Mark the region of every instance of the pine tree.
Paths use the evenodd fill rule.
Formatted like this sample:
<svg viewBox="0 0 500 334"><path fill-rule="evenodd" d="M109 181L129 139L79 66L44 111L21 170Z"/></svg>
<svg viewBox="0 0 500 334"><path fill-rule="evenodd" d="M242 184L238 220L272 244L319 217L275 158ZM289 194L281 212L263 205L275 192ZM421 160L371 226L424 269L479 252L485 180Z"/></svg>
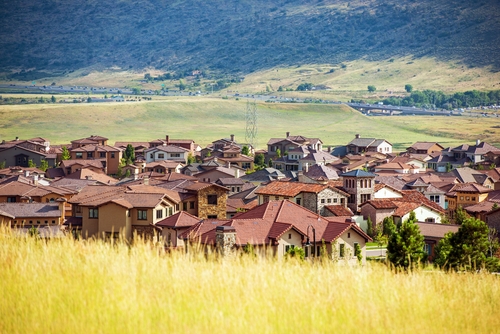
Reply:
<svg viewBox="0 0 500 334"><path fill-rule="evenodd" d="M373 224L370 216L368 216L367 223L367 228L366 233L372 238L374 237Z"/></svg>
<svg viewBox="0 0 500 334"><path fill-rule="evenodd" d="M67 147L63 146L62 149L62 154L61 159L64 160L70 160L71 158L70 152L69 151Z"/></svg>
<svg viewBox="0 0 500 334"><path fill-rule="evenodd" d="M390 262L396 267L406 270L414 268L420 264L424 260L425 254L423 249L424 247L424 238L420 232L419 227L415 224L416 220L415 215L412 211L409 218L402 223L389 239L387 247L387 256Z"/></svg>
<svg viewBox="0 0 500 334"><path fill-rule="evenodd" d="M41 163L39 169L45 172L49 167L47 160L41 160Z"/></svg>
<svg viewBox="0 0 500 334"><path fill-rule="evenodd" d="M397 228L395 224L392 216L384 218L383 223L383 234L389 237L395 232Z"/></svg>

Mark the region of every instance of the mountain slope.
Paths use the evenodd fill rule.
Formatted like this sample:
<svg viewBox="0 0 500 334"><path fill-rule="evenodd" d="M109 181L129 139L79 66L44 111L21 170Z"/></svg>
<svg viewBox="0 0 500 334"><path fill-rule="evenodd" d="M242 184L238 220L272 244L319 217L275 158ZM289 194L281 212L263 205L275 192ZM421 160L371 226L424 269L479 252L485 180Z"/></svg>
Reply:
<svg viewBox="0 0 500 334"><path fill-rule="evenodd" d="M495 0L471 1L445 0L355 1L347 2L332 0L317 1L291 0L209 0L203 1L117 0L18 0L14 5L6 0L0 0L0 68L74 69L97 65L127 68L141 68L149 66L168 70L185 69L206 69L245 73L270 67L312 63L336 63L361 58L375 60L407 55L436 57L441 60L460 60L471 66L491 66L496 69L500 68L500 3Z"/></svg>

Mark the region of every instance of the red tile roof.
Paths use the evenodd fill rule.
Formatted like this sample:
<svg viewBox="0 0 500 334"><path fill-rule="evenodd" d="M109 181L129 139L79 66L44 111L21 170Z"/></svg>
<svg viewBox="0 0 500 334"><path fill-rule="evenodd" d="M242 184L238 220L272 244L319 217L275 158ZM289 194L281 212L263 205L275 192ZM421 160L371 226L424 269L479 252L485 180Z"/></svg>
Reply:
<svg viewBox="0 0 500 334"><path fill-rule="evenodd" d="M200 218L199 218L188 213L184 211L181 211L177 213L160 221L156 224L157 226L173 228L180 227L190 227L200 222Z"/></svg>

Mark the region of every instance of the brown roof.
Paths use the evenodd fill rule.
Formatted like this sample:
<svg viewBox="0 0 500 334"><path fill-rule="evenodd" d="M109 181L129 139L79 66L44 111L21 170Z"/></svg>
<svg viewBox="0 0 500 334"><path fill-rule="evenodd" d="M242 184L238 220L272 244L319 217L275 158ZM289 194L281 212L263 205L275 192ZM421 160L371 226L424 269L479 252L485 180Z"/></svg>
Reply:
<svg viewBox="0 0 500 334"><path fill-rule="evenodd" d="M12 219L36 217L45 218L61 217L62 214L59 208L59 204L33 203L0 203L0 211L10 215L14 218Z"/></svg>
<svg viewBox="0 0 500 334"><path fill-rule="evenodd" d="M431 223L417 222L416 224L419 228L420 229L420 233L425 237L444 238L445 234L449 232L451 232L456 233L458 230L460 226L459 225L443 224Z"/></svg>
<svg viewBox="0 0 500 334"><path fill-rule="evenodd" d="M190 227L200 222L200 218L199 218L188 213L184 211L181 211L177 213L160 221L156 224L157 226L173 228L180 227Z"/></svg>
<svg viewBox="0 0 500 334"><path fill-rule="evenodd" d="M328 188L329 188L337 192L342 192L342 191L327 184L327 185L312 183L291 182L285 181L273 181L269 183L260 187L255 193L259 195L274 195L279 196L294 197L303 192L312 193L318 193Z"/></svg>
<svg viewBox="0 0 500 334"><path fill-rule="evenodd" d="M352 211L348 208L341 205L329 205L324 207L335 216L348 217L352 217L353 215Z"/></svg>

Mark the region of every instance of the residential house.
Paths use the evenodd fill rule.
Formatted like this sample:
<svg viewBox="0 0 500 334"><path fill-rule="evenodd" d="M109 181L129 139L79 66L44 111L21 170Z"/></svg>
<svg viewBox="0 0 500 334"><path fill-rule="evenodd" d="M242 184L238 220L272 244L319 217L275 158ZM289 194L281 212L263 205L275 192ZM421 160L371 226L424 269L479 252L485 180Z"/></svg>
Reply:
<svg viewBox="0 0 500 334"><path fill-rule="evenodd" d="M215 247L224 254L241 248L249 244L253 246L257 254L265 255L270 254L278 258L283 258L290 247L294 246L305 248L307 258L321 256L321 250L324 244L327 258L342 259L352 264L357 264L356 250L359 246L364 263L366 256L366 242L371 240L354 222L339 221L335 217L325 218L301 206L287 200L266 202L246 212L242 212L230 220L222 221L201 221L180 235L186 241L199 242L210 247Z"/></svg>
<svg viewBox="0 0 500 334"><path fill-rule="evenodd" d="M180 147L171 145L165 146L158 146L154 147L144 150L144 157L147 163L156 162L165 160L178 162L186 165L189 152L187 149Z"/></svg>
<svg viewBox="0 0 500 334"><path fill-rule="evenodd" d="M70 149L71 160L96 160L100 161L105 170L105 174L117 174L121 160L122 156L122 151L119 149L112 146L99 144L87 144ZM106 141L101 140L100 143L104 142Z"/></svg>
<svg viewBox="0 0 500 334"><path fill-rule="evenodd" d="M107 138L100 136L92 135L89 137L75 140L71 141L71 150L74 149L89 145L93 145L97 146L101 145L104 146L108 145L108 138Z"/></svg>
<svg viewBox="0 0 500 334"><path fill-rule="evenodd" d="M16 229L28 229L33 227L39 229L59 227L59 228L63 225L65 218L65 205L66 199L61 198L57 199L57 203L37 203L33 202L15 203L0 203L0 225L4 225Z"/></svg>
<svg viewBox="0 0 500 334"><path fill-rule="evenodd" d="M452 186L446 194L446 200L448 203L448 213L449 217L453 219L455 215L455 211L460 207L463 208L480 203L487 199L489 191L490 192L494 190L480 185L476 183L467 183L463 184L456 184Z"/></svg>
<svg viewBox="0 0 500 334"><path fill-rule="evenodd" d="M428 167L440 172L445 172L456 168L469 166L481 163L485 161L485 157L489 151L497 151L497 148L487 143L477 140L475 145L464 144L453 148L447 148L441 151L441 155L435 157L428 161Z"/></svg>
<svg viewBox="0 0 500 334"><path fill-rule="evenodd" d="M156 223L156 225L162 229L162 237L164 241L166 247L170 247L175 248L184 246L184 240L178 237L179 235L200 221L200 218L192 215L184 211L179 211L173 215L166 218Z"/></svg>
<svg viewBox="0 0 500 334"><path fill-rule="evenodd" d="M345 192L335 187L328 184L319 184L282 181L273 181L265 185L263 185L254 192L258 197L258 203L260 204L265 203L271 200L289 200L310 210L319 214L323 215L325 210L324 207L328 205L340 205L345 206L349 195Z"/></svg>
<svg viewBox="0 0 500 334"><path fill-rule="evenodd" d="M413 154L425 156L431 155L432 153L441 152L444 148L439 143L435 142L415 142L414 144L406 149L406 153Z"/></svg>
<svg viewBox="0 0 500 334"><path fill-rule="evenodd" d="M46 161L49 167L54 167L56 164L56 155L45 150L46 147L42 145L30 145L26 140L24 142L14 145L0 147L0 162L4 163L6 167L12 167L16 166L23 167L29 167L29 162L30 162L37 166L41 166L42 161ZM37 149L38 146L41 149Z"/></svg>
<svg viewBox="0 0 500 334"><path fill-rule="evenodd" d="M421 234L424 238L424 244L425 242L424 250L427 255L427 260L432 262L435 257L435 247L439 241L445 237L446 233L456 233L460 227L458 225L444 224L439 224L420 222L415 223L419 228Z"/></svg>
<svg viewBox="0 0 500 334"><path fill-rule="evenodd" d="M271 138L267 144L268 148L267 153L267 157L266 162L270 158L274 161L278 158L277 153L281 151L281 156L285 156L285 152L288 154L301 146L310 150L318 151L322 151L322 147L323 143L319 138L310 138L303 136L291 136L288 131L285 138Z"/></svg>
<svg viewBox="0 0 500 334"><path fill-rule="evenodd" d="M150 238L162 230L155 227L156 223L179 211L180 197L176 192L152 186L139 185L126 187L116 186L87 186L69 201L73 206L72 217L81 219L81 233L84 238L118 238L122 237L130 241L134 235Z"/></svg>
<svg viewBox="0 0 500 334"><path fill-rule="evenodd" d="M375 174L361 170L354 170L349 172L341 174L343 181L343 190L349 194L347 205L352 211L352 212L356 213L359 211L361 204L372 199L374 195L374 191L375 181L376 174Z"/></svg>
<svg viewBox="0 0 500 334"><path fill-rule="evenodd" d="M174 173L180 173L181 170L183 166L182 164L176 161L162 160L160 161L156 161L148 163L145 166L145 172L154 172L163 174ZM136 167L134 164L134 174L135 172Z"/></svg>
<svg viewBox="0 0 500 334"><path fill-rule="evenodd" d="M354 139L348 143L346 147L348 153L355 154L361 154L367 152L378 152L386 154L392 153L392 144L387 141L383 139L367 138L361 138L359 134L356 134Z"/></svg>

